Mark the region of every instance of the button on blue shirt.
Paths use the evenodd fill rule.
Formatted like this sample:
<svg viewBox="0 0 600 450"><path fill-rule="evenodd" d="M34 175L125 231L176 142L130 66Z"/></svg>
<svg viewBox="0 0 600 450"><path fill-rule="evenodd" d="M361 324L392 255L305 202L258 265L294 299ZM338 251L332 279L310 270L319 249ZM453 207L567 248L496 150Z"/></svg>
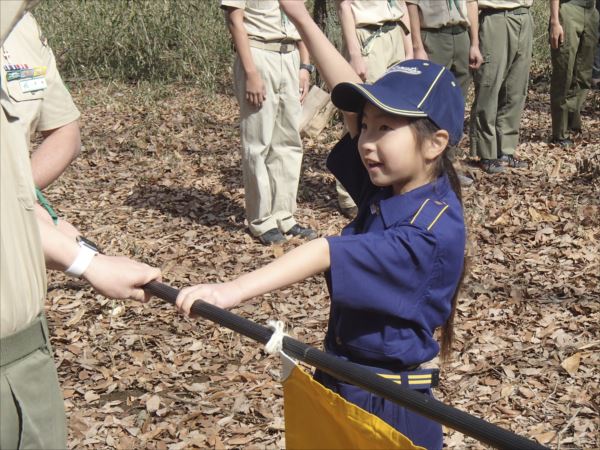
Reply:
<svg viewBox="0 0 600 450"><path fill-rule="evenodd" d="M332 266L326 276L331 299L331 310L326 342L327 350L359 363L402 368L431 360L439 351L439 346L433 335L436 328L444 324L449 317L453 295L458 285L463 266L465 243L465 229L462 206L450 186L447 176L443 175L433 182L401 195L393 195L391 188L378 188L372 184L358 154L357 139L351 139L348 134L334 148L327 161L328 168L345 187L359 207L359 216L342 231L342 235L328 238Z"/></svg>

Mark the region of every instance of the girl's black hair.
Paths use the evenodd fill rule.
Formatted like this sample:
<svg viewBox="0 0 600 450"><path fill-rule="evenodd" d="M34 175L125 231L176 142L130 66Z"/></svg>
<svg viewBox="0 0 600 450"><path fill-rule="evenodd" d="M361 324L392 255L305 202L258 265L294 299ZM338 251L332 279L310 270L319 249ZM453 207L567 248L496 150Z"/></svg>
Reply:
<svg viewBox="0 0 600 450"><path fill-rule="evenodd" d="M450 315L446 322L441 329L441 343L440 354L442 362L446 362L451 354L454 335L454 329L453 324L456 311L458 297L466 272L468 262L466 254L458 285L452 299ZM448 145L436 162L434 167L433 180L444 174L447 175L451 186L462 207L462 195L460 181L451 160L450 153L453 149ZM417 118L410 121L409 125L415 138L418 148L421 148L425 141L433 136L439 129L429 118Z"/></svg>

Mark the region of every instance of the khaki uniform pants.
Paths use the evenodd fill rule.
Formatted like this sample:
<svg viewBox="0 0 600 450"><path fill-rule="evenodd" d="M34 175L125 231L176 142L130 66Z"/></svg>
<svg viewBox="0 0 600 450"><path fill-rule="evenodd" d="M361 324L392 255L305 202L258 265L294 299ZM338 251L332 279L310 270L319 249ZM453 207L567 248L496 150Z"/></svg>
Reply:
<svg viewBox="0 0 600 450"><path fill-rule="evenodd" d="M594 51L598 41L598 11L590 1L591 8L585 8L574 3L561 3L559 13L560 21L564 31L564 42L559 48L551 50L552 68L551 86L550 95L551 99L552 137L556 139L565 139L568 134L568 129L577 130L582 128L580 112L587 93L591 86Z"/></svg>
<svg viewBox="0 0 600 450"><path fill-rule="evenodd" d="M367 83L372 83L382 76L390 67L404 60L405 56L404 45L403 41L404 33L402 26L398 25L393 29L389 31L381 33L369 41L367 41L371 35L376 32L362 28L357 28L356 33L360 44L363 49L363 53L367 67ZM344 209L356 206L353 200L340 183L336 179L336 188L339 206ZM346 47L343 51L346 58L350 59Z"/></svg>
<svg viewBox="0 0 600 450"><path fill-rule="evenodd" d="M503 155L514 155L518 143L520 120L526 98L532 53L533 29L531 13L517 14L505 11L492 14L480 13L480 46L484 61L474 76L475 98L471 111L471 154L482 159L497 159Z"/></svg>
<svg viewBox="0 0 600 450"><path fill-rule="evenodd" d="M48 339L48 330L45 319L42 314L26 329L16 334L2 339L2 359L0 369L0 449L66 449L67 428L63 400L53 359L52 351Z"/></svg>
<svg viewBox="0 0 600 450"><path fill-rule="evenodd" d="M470 38L466 29L462 32L455 34L447 32L432 30L421 30L421 37L426 51L430 60L436 63L444 66L453 73L460 85L464 98L466 99L471 78L469 66L469 60Z"/></svg>
<svg viewBox="0 0 600 450"><path fill-rule="evenodd" d="M301 114L301 106L299 98L299 71L300 59L298 50L286 53L251 48L253 59L265 85L266 91L266 99L258 110L245 100L245 75L238 56L234 64L234 88L240 106L241 152L245 197L246 215L250 230L254 236L258 236L273 228L279 228L284 234L296 224L293 217L296 207L296 200L302 160L302 145L299 129Z"/></svg>

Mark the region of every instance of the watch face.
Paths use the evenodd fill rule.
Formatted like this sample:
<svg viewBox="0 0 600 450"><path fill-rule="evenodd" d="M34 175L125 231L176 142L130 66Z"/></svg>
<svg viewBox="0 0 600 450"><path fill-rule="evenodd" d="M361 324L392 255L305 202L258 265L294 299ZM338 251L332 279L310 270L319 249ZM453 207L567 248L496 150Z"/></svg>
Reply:
<svg viewBox="0 0 600 450"><path fill-rule="evenodd" d="M100 251L97 245L92 241L80 235L81 236L77 236L76 240L80 245L84 245L98 252L100 252Z"/></svg>

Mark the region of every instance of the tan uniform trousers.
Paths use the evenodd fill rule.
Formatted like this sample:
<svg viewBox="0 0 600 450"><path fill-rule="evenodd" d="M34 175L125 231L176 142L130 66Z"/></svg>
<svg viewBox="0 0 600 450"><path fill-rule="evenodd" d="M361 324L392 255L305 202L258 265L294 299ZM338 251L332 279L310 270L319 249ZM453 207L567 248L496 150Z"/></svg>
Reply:
<svg viewBox="0 0 600 450"><path fill-rule="evenodd" d="M255 48L251 48L254 63L259 71L266 88L266 99L259 110L255 108L245 99L245 74L238 56L234 64L234 88L240 106L241 152L245 198L246 216L252 235L258 236L273 228L278 228L283 234L293 227L296 223L293 217L296 207L296 200L303 153L299 128L301 116L301 107L299 93L299 71L300 59L298 49L285 53Z"/></svg>
<svg viewBox="0 0 600 450"><path fill-rule="evenodd" d="M13 449L65 449L67 433L63 400L53 359L51 347L48 338L49 334L44 315L40 314L26 329L1 339L0 354L1 358L0 373L0 448L4 450Z"/></svg>
<svg viewBox="0 0 600 450"><path fill-rule="evenodd" d="M405 54L403 38L404 34L403 27L399 25L389 31L383 32L374 31L364 28L356 28L357 37L362 48L367 68L367 83L372 83L382 76L389 68L405 59ZM336 188L339 206L344 209L356 206L353 200L340 183L336 179ZM343 51L346 58L350 59L346 47Z"/></svg>
<svg viewBox="0 0 600 450"><path fill-rule="evenodd" d="M482 65L474 75L475 98L471 111L471 154L482 159L498 159L504 154L513 156L518 144L520 121L526 98L532 53L533 33L533 21L528 8L518 8L514 10L481 11L479 32L481 52L484 60Z"/></svg>

